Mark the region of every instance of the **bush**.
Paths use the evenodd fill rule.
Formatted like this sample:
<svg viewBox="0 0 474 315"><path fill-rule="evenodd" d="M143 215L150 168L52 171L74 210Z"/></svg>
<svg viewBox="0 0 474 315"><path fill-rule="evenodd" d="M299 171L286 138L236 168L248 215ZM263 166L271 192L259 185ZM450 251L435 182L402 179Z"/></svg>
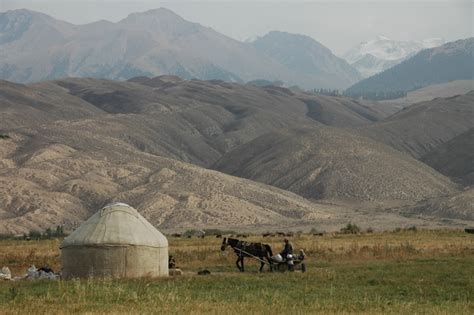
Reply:
<svg viewBox="0 0 474 315"><path fill-rule="evenodd" d="M15 239L14 235L10 234L0 234L0 240L10 240Z"/></svg>
<svg viewBox="0 0 474 315"><path fill-rule="evenodd" d="M236 234L236 232L234 231L229 230L211 229L204 229L205 235L223 235L232 234Z"/></svg>
<svg viewBox="0 0 474 315"><path fill-rule="evenodd" d="M28 237L29 239L33 239L37 240L42 238L42 233L38 231L34 230L33 230L29 232Z"/></svg>
<svg viewBox="0 0 474 315"><path fill-rule="evenodd" d="M317 235L323 235L324 233L324 232L319 230L318 228L314 227L310 230L310 234Z"/></svg>
<svg viewBox="0 0 474 315"><path fill-rule="evenodd" d="M0 134L0 139L10 139L10 136L6 134Z"/></svg>
<svg viewBox="0 0 474 315"><path fill-rule="evenodd" d="M401 231L407 232L405 231L417 232L417 227L415 226L410 226L412 227L407 227L403 228L397 227L399 228L394 229L394 232L403 232Z"/></svg>
<svg viewBox="0 0 474 315"><path fill-rule="evenodd" d="M58 238L66 236L66 233L64 232L64 228L62 225L58 225L54 230L50 228L48 228L42 233L38 231L34 230L30 231L28 235L24 234L23 238L26 239L32 239L36 240L43 239L49 239Z"/></svg>
<svg viewBox="0 0 474 315"><path fill-rule="evenodd" d="M344 234L356 234L361 232L361 228L356 225L357 224L348 223L345 227L341 228L340 232L342 232Z"/></svg>
<svg viewBox="0 0 474 315"><path fill-rule="evenodd" d="M366 233L373 233L374 231L372 227L368 227L366 230Z"/></svg>

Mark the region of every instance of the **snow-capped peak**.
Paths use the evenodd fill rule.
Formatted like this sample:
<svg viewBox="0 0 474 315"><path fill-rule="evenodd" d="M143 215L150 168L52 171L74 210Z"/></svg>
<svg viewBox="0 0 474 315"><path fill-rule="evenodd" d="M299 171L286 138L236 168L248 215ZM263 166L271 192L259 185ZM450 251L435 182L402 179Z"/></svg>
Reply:
<svg viewBox="0 0 474 315"><path fill-rule="evenodd" d="M384 35L380 35L373 39L359 43L357 46L350 50L345 54L343 56L349 63L354 65L359 71L364 76L372 75L396 64L424 49L439 46L446 42L441 38L432 38L420 40L402 41L393 40Z"/></svg>
<svg viewBox="0 0 474 315"><path fill-rule="evenodd" d="M385 40L389 40L391 39L383 35L378 35L377 38L377 40L381 40L379 41Z"/></svg>
<svg viewBox="0 0 474 315"><path fill-rule="evenodd" d="M444 44L444 40L441 38L433 38L421 40L402 41L392 40L383 35L379 35L375 39L363 42L358 45L345 54L344 57L350 64L356 62L362 58L367 54L369 54L379 59L388 60L396 60L404 58L425 48L430 48Z"/></svg>
<svg viewBox="0 0 474 315"><path fill-rule="evenodd" d="M256 35L252 35L252 36L247 37L242 40L242 42L247 43L251 43L255 41L261 37L261 36Z"/></svg>
<svg viewBox="0 0 474 315"><path fill-rule="evenodd" d="M445 45L445 40L442 38L429 38L427 39L423 39L421 42L425 49L426 48L431 48L443 45L444 43Z"/></svg>

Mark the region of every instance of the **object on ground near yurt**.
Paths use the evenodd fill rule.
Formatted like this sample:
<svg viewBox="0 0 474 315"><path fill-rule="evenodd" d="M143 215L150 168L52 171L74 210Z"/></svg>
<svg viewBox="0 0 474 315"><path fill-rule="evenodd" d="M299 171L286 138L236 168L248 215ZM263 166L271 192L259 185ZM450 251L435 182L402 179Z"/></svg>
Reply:
<svg viewBox="0 0 474 315"><path fill-rule="evenodd" d="M92 216L63 241L61 245L62 276L66 278L85 277L122 277L127 278L168 276L168 242L165 236L161 233L133 208L123 203L116 203L106 206Z"/></svg>
<svg viewBox="0 0 474 315"><path fill-rule="evenodd" d="M181 269L177 268L171 268L173 269L169 269L169 275L172 276L178 276L183 275L183 273Z"/></svg>

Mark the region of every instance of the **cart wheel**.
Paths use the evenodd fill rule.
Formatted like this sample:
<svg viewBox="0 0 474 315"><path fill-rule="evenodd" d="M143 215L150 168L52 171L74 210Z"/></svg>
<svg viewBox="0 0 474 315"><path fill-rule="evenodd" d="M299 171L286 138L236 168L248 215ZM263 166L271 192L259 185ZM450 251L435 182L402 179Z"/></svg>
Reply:
<svg viewBox="0 0 474 315"><path fill-rule="evenodd" d="M301 265L301 269L302 273L306 272L306 266L303 262Z"/></svg>

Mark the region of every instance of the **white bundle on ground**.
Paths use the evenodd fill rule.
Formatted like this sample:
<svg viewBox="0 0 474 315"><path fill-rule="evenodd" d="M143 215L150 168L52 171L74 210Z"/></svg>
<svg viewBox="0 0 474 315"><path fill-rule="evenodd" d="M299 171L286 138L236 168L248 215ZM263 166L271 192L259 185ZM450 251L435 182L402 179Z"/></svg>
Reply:
<svg viewBox="0 0 474 315"><path fill-rule="evenodd" d="M54 280L56 280L60 277L53 272L46 272L42 270L38 270L33 264L27 271L27 275L23 278L30 280L45 279Z"/></svg>
<svg viewBox="0 0 474 315"><path fill-rule="evenodd" d="M0 271L0 279L9 280L11 280L11 272L9 268L7 267L3 267Z"/></svg>
<svg viewBox="0 0 474 315"><path fill-rule="evenodd" d="M27 275L24 277L27 279L34 280L32 279L37 279L39 274L37 269L34 264L27 270Z"/></svg>

